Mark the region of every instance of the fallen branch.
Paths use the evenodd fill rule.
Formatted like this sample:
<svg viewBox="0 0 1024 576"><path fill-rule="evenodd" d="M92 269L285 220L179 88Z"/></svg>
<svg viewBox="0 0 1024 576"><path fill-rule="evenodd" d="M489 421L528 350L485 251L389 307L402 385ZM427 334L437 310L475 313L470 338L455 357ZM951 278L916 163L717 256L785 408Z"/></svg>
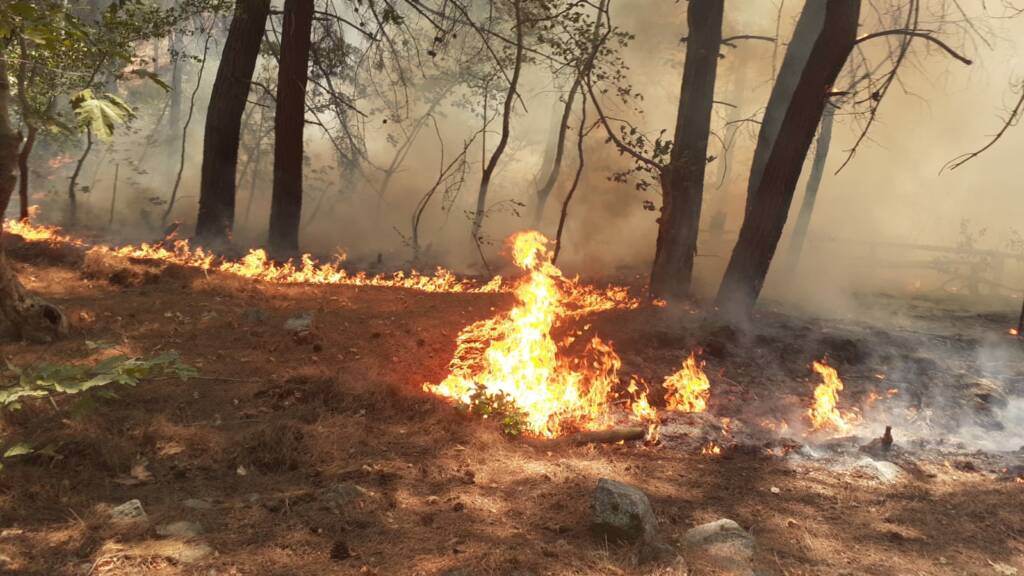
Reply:
<svg viewBox="0 0 1024 576"><path fill-rule="evenodd" d="M568 446L580 446L588 444L612 444L620 442L643 440L648 432L646 427L625 427L594 431L585 431L554 439L528 439L527 443L539 448L547 449Z"/></svg>

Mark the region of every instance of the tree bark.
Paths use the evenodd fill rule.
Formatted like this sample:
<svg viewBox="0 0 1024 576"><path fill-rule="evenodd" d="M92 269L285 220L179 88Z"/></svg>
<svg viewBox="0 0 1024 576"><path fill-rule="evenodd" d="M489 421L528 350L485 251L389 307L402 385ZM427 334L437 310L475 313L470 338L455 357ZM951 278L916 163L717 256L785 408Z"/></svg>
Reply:
<svg viewBox="0 0 1024 576"><path fill-rule="evenodd" d="M276 106L273 187L268 240L271 251L275 253L297 252L299 229L301 220L303 163L303 136L305 112L305 99L314 5L313 0L285 0Z"/></svg>
<svg viewBox="0 0 1024 576"><path fill-rule="evenodd" d="M831 106L827 106L822 116L812 164L812 169L806 184L804 196L790 242L788 263L789 273L796 273L801 255L823 175L826 162L829 152L834 121L834 110Z"/></svg>
<svg viewBox="0 0 1024 576"><path fill-rule="evenodd" d="M41 299L31 295L24 289L7 260L2 241L2 230L0 230L0 339L9 338L49 341L66 333L67 329L67 320L59 308ZM9 113L10 87L6 61L0 57L0 217L6 211L17 181L16 171L22 136L11 125Z"/></svg>
<svg viewBox="0 0 1024 576"><path fill-rule="evenodd" d="M569 122L575 99L582 86L582 70L576 72L576 76L566 96L560 120L555 147L554 157L546 180L536 192L536 202L532 222L533 228L539 228L547 201L557 182L560 174L564 156L566 139Z"/></svg>
<svg viewBox="0 0 1024 576"><path fill-rule="evenodd" d="M823 23L789 103L770 154L746 215L717 297L717 307L728 320L744 320L749 318L760 292L786 221L801 169L826 103L827 96L854 45L861 0L828 0ZM813 9L815 2L809 2L806 6Z"/></svg>
<svg viewBox="0 0 1024 576"><path fill-rule="evenodd" d="M760 128L752 162L748 185L745 213L749 213L767 162L775 145L782 124L803 71L806 67L813 47L822 29L828 2L819 0L805 3L771 92Z"/></svg>
<svg viewBox="0 0 1024 576"><path fill-rule="evenodd" d="M19 208L19 219L26 222L29 218L29 159L33 149L38 130L34 123L32 124L27 124L27 136L18 154L18 186Z"/></svg>
<svg viewBox="0 0 1024 576"><path fill-rule="evenodd" d="M269 11L269 0L236 0L235 12L231 23L214 83L207 112L204 136L204 144L196 234L200 240L209 243L226 242L234 222L236 188L235 182L242 115L244 111Z"/></svg>
<svg viewBox="0 0 1024 576"><path fill-rule="evenodd" d="M170 43L172 70L168 125L169 143L172 148L176 144L181 133L181 121L183 78L184 67L182 34L180 30L173 30Z"/></svg>
<svg viewBox="0 0 1024 576"><path fill-rule="evenodd" d="M663 199L655 257L651 274L651 297L681 301L689 295L699 227L718 57L721 41L724 0L690 0L687 17L689 34L675 133L669 163L661 172Z"/></svg>

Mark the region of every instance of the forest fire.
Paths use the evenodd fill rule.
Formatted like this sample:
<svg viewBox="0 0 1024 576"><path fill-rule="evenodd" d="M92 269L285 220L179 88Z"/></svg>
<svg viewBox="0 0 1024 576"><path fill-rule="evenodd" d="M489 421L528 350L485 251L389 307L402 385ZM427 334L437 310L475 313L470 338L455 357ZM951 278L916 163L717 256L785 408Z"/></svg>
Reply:
<svg viewBox="0 0 1024 576"><path fill-rule="evenodd" d="M848 417L841 413L838 407L839 393L843 390L844 386L835 368L829 366L824 359L822 362L814 361L812 365L815 372L822 376L823 382L814 389L814 402L808 413L813 430L826 430L845 431L849 429Z"/></svg>
<svg viewBox="0 0 1024 576"><path fill-rule="evenodd" d="M193 248L187 240L169 239L159 244L145 243L120 247L94 246L91 250L104 251L125 258L155 260L207 270L219 271L247 278L279 284L321 284L399 287L431 292L497 292L503 290L501 277L497 276L485 284L457 278L452 272L439 266L434 275L424 275L414 271L408 274L400 271L390 275L369 275L363 272L351 273L344 269L342 257L331 263L319 263L310 254L304 254L298 264L291 261L279 264L270 259L263 249L252 249L239 260L225 259L200 247ZM12 219L4 222L5 231L22 236L26 241L88 246L85 240L64 234L59 227L35 224ZM584 287L577 287L580 297L587 300L591 307L599 308L604 305L597 291ZM625 288L608 288L608 294L620 299L628 299Z"/></svg>
<svg viewBox="0 0 1024 576"><path fill-rule="evenodd" d="M471 324L459 334L455 354L449 365L449 375L439 384L424 384L425 390L468 406L486 403L510 402L521 416L525 431L533 435L550 438L578 429L595 429L607 425L609 409L621 362L611 345L594 336L581 357L567 357L552 337L552 329L563 320L585 312L618 307L636 307L635 301L618 299L616 294L600 293L582 286L575 279L567 279L551 261L552 254L547 247L549 240L539 232L529 231L516 234L511 238L513 262L527 273L514 287L517 303L509 312ZM650 416L653 412L644 395L633 403L633 412Z"/></svg>
<svg viewBox="0 0 1024 576"><path fill-rule="evenodd" d="M666 393L666 403L669 410L695 413L706 411L710 393L710 383L702 368L703 362L698 364L695 353L691 353L684 362L682 368L665 379L664 386Z"/></svg>

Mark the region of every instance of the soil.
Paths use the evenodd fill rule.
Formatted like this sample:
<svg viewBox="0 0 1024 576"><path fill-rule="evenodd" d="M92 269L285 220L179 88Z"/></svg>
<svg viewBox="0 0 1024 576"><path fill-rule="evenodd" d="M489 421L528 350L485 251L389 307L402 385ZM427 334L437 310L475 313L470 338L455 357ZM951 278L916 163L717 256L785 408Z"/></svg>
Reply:
<svg viewBox="0 0 1024 576"><path fill-rule="evenodd" d="M675 370L693 347L702 346L713 389L709 415L667 417L659 443L546 447L504 435L496 422L471 416L422 391L422 384L442 380L460 328L512 305L509 294L439 294L381 287L276 285L170 266L151 282L119 284L84 276L75 260L21 245L10 253L26 286L63 307L72 322L71 337L51 345L5 344L1 353L11 365L93 362L116 351L143 356L176 349L201 375L184 383L173 378L147 380L82 406L66 397L33 401L2 417L3 446L19 441L54 452L6 459L0 475L0 573L24 575L293 575L304 574L455 575L647 575L655 568L637 565L637 547L604 540L590 532L590 496L602 476L633 484L649 494L664 540L677 545L688 528L724 517L735 520L756 538L754 565L758 574L784 575L1000 575L1024 571L1024 484L1014 480L1024 457L1011 440L1022 436L1005 412L1024 385L1024 360L1019 341L1005 335L1013 314L980 314L943 302L873 297L868 308L892 321L884 329L870 317L823 320L768 310L747 330L713 327L692 310L643 307L580 320L616 346L624 371L654 383ZM807 365L827 353L847 384L842 401L863 408L865 421L844 440L806 436L799 423L817 379ZM889 483L855 464L859 446L881 434L883 424L893 424L900 478ZM210 553L196 560L161 551L159 528L179 520L197 523ZM110 508L137 498L149 516L146 523L111 523ZM297 335L282 325L302 313L312 313L313 330ZM868 410L867 395L892 389L894 395ZM790 427L780 438L763 428L784 418ZM700 453L709 440L723 447L719 456ZM690 557L691 574L715 573ZM1003 443L980 451L976 438Z"/></svg>

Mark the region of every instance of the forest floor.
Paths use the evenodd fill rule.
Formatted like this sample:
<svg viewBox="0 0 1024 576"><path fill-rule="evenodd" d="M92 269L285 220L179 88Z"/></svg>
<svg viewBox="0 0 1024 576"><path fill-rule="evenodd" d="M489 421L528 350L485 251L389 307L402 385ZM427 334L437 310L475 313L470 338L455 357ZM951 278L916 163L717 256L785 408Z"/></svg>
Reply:
<svg viewBox="0 0 1024 576"><path fill-rule="evenodd" d="M702 346L712 387L709 414L667 416L660 443L544 447L503 435L496 423L466 415L422 390L422 384L442 380L460 328L512 305L511 295L432 293L381 287L276 285L195 270L169 268L153 283L131 288L83 277L75 260L16 245L10 254L26 287L63 306L73 324L70 337L54 344L5 344L2 356L19 367L48 362L94 362L112 349L143 357L174 349L201 374L185 382L166 377L116 389L117 398L98 398L89 410L73 410L67 398L33 401L3 416L0 439L54 447L55 454L8 458L0 475L0 573L24 575L295 575L304 574L453 575L648 575L657 569L638 565L635 547L599 539L589 528L591 498L599 477L630 483L648 493L664 540L678 546L688 528L722 518L732 518L755 538L753 569L763 575L1012 575L1024 570L1024 483L1019 482L1023 412L1015 397L1024 395L1024 347L1005 330L1015 322L1012 313L982 313L945 299L866 297L863 315L831 319L765 311L748 331L702 330L697 313L649 307L608 312L584 320L623 357L622 373L655 382L675 371L693 346ZM806 437L798 425L817 381L808 364L828 354L847 384L840 402L861 408L865 420L844 439ZM884 424L893 425L895 479L856 447L880 434ZM110 509L134 498L142 503L148 522L112 523ZM298 339L282 325L302 313L313 313L313 334ZM779 439L763 428L782 419L791 426ZM713 574L697 557L687 557L692 574ZM709 440L721 446L720 455L701 454ZM190 522L185 531L166 528L173 522Z"/></svg>

